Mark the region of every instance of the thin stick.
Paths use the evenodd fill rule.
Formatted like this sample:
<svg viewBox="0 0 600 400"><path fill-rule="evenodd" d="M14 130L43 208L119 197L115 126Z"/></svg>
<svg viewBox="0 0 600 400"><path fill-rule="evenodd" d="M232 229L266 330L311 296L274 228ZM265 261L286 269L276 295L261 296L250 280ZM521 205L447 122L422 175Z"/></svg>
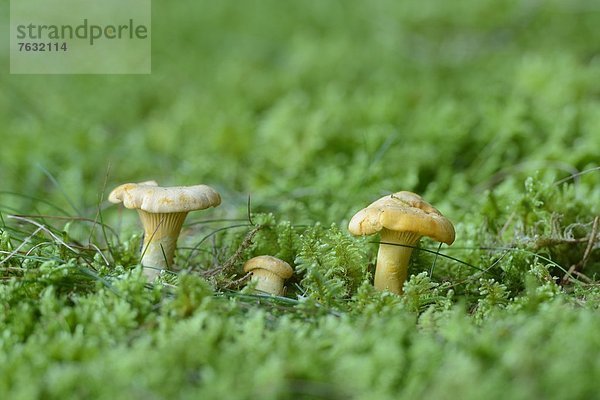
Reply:
<svg viewBox="0 0 600 400"><path fill-rule="evenodd" d="M595 167L573 174L570 175L570 176L555 182L554 181L554 185L559 185L568 181L576 178L587 173L600 170L600 167Z"/></svg>
<svg viewBox="0 0 600 400"><path fill-rule="evenodd" d="M255 226L255 224L253 220L252 221L251 206L251 196L249 193L247 203L247 214L248 222L251 224L249 225Z"/></svg>
<svg viewBox="0 0 600 400"><path fill-rule="evenodd" d="M240 245L236 250L234 254L222 265L206 272L205 276L213 276L218 273L222 271L226 271L232 268L241 258L243 253L249 246L253 244L252 240L258 232L262 227L262 225L258 225L248 232L246 236Z"/></svg>
<svg viewBox="0 0 600 400"><path fill-rule="evenodd" d="M416 246L407 245L395 243L383 242L372 242L382 244L393 246L398 246L411 248L437 255L457 262L483 272L485 270L481 268L461 260L451 256L431 250L423 248Z"/></svg>
<svg viewBox="0 0 600 400"><path fill-rule="evenodd" d="M237 287L239 287L241 284L252 276L252 272L249 272L240 278L231 282L226 285L225 284L225 289L229 289Z"/></svg>
<svg viewBox="0 0 600 400"><path fill-rule="evenodd" d="M20 220L34 225L38 227L42 230L49 234L52 238L75 254L79 254L76 250L67 244L61 239L51 231L51 230L35 221L29 219L14 215L9 215L8 218L13 219Z"/></svg>
<svg viewBox="0 0 600 400"><path fill-rule="evenodd" d="M588 261L597 238L598 228L600 217L596 216L594 219L592 228L591 233L589 237L588 243L582 259L577 263L572 265L569 269L567 274L563 278L562 283L564 284L568 282L570 276L572 276L576 271L578 274L578 276L581 275L579 270L584 268Z"/></svg>
<svg viewBox="0 0 600 400"><path fill-rule="evenodd" d="M190 252L190 253L186 259L185 264L189 264L193 256L194 252L198 251L199 247L208 239L220 232L225 230L243 227L247 227L252 225L246 224L235 224L237 225L226 226L228 227L219 228L211 232L202 238L197 244L193 246Z"/></svg>
<svg viewBox="0 0 600 400"><path fill-rule="evenodd" d="M42 229L43 228L39 227L30 235L16 248L4 259L0 261L0 265L1 265L9 260L23 248L31 238L35 236L36 234L42 230Z"/></svg>
<svg viewBox="0 0 600 400"><path fill-rule="evenodd" d="M430 270L429 277L432 277L435 266L439 253L439 252L441 249L442 243L440 242L438 246L438 248Z"/></svg>

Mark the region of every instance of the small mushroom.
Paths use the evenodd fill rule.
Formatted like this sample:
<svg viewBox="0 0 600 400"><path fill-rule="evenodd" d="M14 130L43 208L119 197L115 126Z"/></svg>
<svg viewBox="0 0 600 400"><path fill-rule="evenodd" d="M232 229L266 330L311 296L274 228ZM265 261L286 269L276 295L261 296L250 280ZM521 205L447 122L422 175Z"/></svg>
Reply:
<svg viewBox="0 0 600 400"><path fill-rule="evenodd" d="M218 206L221 201L219 193L209 186L203 185L184 187L160 187L153 180L141 183L127 183L116 188L109 194L109 201L113 203L122 203L126 208L137 209L144 228L144 238L141 263L144 267L144 274L149 280L153 280L159 275L161 270L166 269L172 265L177 241L182 226L188 212Z"/></svg>
<svg viewBox="0 0 600 400"><path fill-rule="evenodd" d="M244 272L252 272L252 281L256 283L256 289L262 292L280 296L284 294L284 280L290 278L293 274L293 269L288 263L273 256L264 255L252 258L245 263L243 268Z"/></svg>
<svg viewBox="0 0 600 400"><path fill-rule="evenodd" d="M374 202L354 215L349 224L348 229L353 235L369 235L380 232L381 242L378 252L374 283L375 288L401 294L403 290L403 284L406 280L409 260L414 247L423 235L449 245L453 243L455 238L455 232L451 221L446 218L435 208L425 201L417 194L405 191L401 191L384 197Z"/></svg>

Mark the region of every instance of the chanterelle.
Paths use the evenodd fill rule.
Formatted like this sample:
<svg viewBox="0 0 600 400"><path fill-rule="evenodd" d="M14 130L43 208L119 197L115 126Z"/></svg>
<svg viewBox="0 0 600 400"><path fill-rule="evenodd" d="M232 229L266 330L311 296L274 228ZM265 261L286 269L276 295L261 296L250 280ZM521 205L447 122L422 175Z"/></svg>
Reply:
<svg viewBox="0 0 600 400"><path fill-rule="evenodd" d="M141 262L144 267L144 273L148 279L152 280L159 275L161 270L166 269L172 264L177 241L182 226L188 212L217 206L222 202L219 193L209 186L201 185L182 187L159 187L157 183L153 181L139 183L128 183L117 187L109 194L109 201L113 203L122 203L126 208L137 209L144 228L144 239Z"/></svg>
<svg viewBox="0 0 600 400"><path fill-rule="evenodd" d="M401 295L407 276L408 264L413 248L408 246L415 246L423 235L449 245L453 243L455 238L455 232L452 223L435 208L425 201L417 194L406 191L401 191L384 197L374 202L354 215L349 224L348 229L353 235L370 235L379 232L381 236L381 242L378 253L374 284L377 289L389 291Z"/></svg>

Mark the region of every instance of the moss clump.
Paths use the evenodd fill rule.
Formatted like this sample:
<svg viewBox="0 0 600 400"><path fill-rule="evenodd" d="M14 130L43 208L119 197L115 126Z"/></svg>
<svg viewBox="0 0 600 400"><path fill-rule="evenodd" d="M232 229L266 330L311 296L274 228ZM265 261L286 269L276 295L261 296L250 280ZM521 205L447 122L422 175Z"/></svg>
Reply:
<svg viewBox="0 0 600 400"><path fill-rule="evenodd" d="M282 2L265 0L258 2L155 2L153 13L153 74L146 76L0 76L0 399L62 398L406 399L596 398L600 292L598 288L600 191L597 45L600 41L600 16L584 1L528 1L464 0L456 2L375 0ZM456 225L456 243L438 253L437 245L424 238L413 253L404 297L375 291L371 283L378 239L351 237L345 229L352 214L378 197L405 189L423 195ZM106 204L106 188L121 182L148 179L171 185L211 184L223 195L223 206L185 224L172 271L154 286L144 282L139 264L140 229L136 216ZM249 294L242 266L246 259L263 253L279 257L297 269L283 297ZM7 8L0 20L9 25Z"/></svg>

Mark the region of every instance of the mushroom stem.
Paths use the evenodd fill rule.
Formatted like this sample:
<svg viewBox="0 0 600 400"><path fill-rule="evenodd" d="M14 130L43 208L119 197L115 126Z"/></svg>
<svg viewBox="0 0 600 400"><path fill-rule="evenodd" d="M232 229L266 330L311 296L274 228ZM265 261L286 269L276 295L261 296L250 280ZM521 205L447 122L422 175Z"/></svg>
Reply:
<svg viewBox="0 0 600 400"><path fill-rule="evenodd" d="M387 290L396 294L402 294L403 290L403 285L407 278L408 265L413 249L414 248L404 246L413 246L417 244L421 236L412 232L397 232L386 229L381 230L381 243L378 252L377 262L374 281L375 288L379 290Z"/></svg>
<svg viewBox="0 0 600 400"><path fill-rule="evenodd" d="M284 281L281 277L274 273L268 270L264 269L256 269L252 271L252 281L256 283L255 289L259 291L281 296L284 294L284 288L283 290Z"/></svg>
<svg viewBox="0 0 600 400"><path fill-rule="evenodd" d="M151 281L159 275L161 270L169 268L172 265L178 237L188 212L168 213L150 213L142 210L138 210L144 229L144 240L142 248L142 256L141 263L144 267L144 275Z"/></svg>

